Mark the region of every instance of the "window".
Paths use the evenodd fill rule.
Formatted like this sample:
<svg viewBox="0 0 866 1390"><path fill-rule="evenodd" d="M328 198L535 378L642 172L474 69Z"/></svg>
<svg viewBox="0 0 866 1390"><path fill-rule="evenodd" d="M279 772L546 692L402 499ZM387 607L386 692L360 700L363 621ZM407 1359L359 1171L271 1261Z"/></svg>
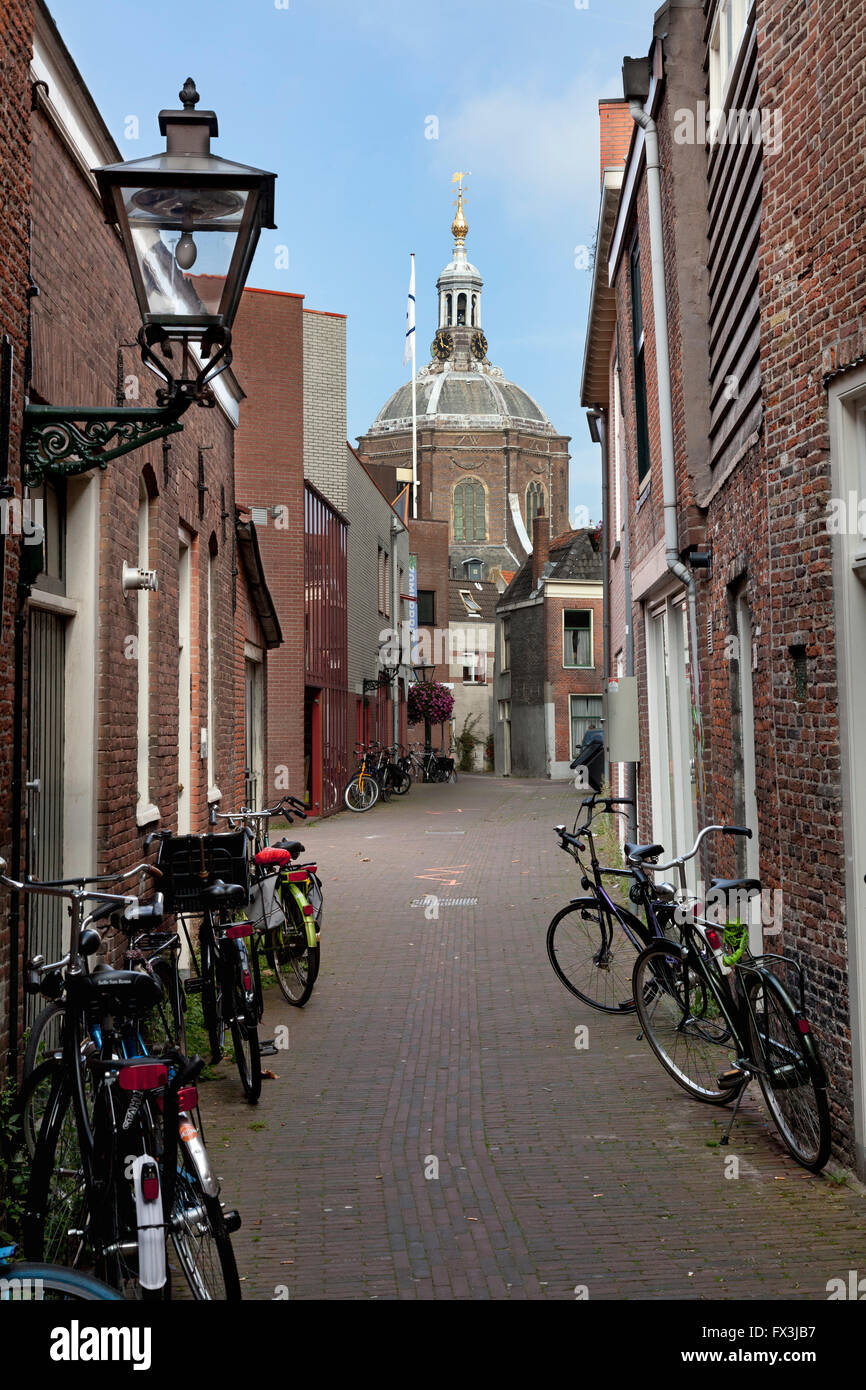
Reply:
<svg viewBox="0 0 866 1390"><path fill-rule="evenodd" d="M466 326L466 317L467 301L465 293L459 293L457 301L457 326Z"/></svg>
<svg viewBox="0 0 866 1390"><path fill-rule="evenodd" d="M390 564L390 557L386 550L384 553L384 613L386 617L390 617L390 581L391 577Z"/></svg>
<svg viewBox="0 0 866 1390"><path fill-rule="evenodd" d="M467 580L480 581L483 579L483 562L479 560L465 561L463 566Z"/></svg>
<svg viewBox="0 0 866 1390"><path fill-rule="evenodd" d="M485 494L483 485L478 479L465 479L454 487L452 519L454 541L486 541L486 517Z"/></svg>
<svg viewBox="0 0 866 1390"><path fill-rule="evenodd" d="M468 590L460 590L459 595L466 611L474 616L482 614L480 606Z"/></svg>
<svg viewBox="0 0 866 1390"><path fill-rule="evenodd" d="M583 742L584 737L588 730L600 728L602 724L602 697L598 695L583 696L571 695L569 699L569 711L571 727L571 744L572 758L576 756Z"/></svg>
<svg viewBox="0 0 866 1390"><path fill-rule="evenodd" d="M631 254L631 280L634 374L635 419L637 440L637 470L639 484L647 475L650 468L650 457L647 406L641 268L639 244L636 239Z"/></svg>
<svg viewBox="0 0 866 1390"><path fill-rule="evenodd" d="M477 320L478 298L477 294L472 294L472 313L471 318L472 326L477 326L478 318Z"/></svg>
<svg viewBox="0 0 866 1390"><path fill-rule="evenodd" d="M623 527L622 508L622 437L623 421L619 361L618 356L615 365L614 390L614 438L613 442L614 500L614 530L613 535L614 545L619 543Z"/></svg>
<svg viewBox="0 0 866 1390"><path fill-rule="evenodd" d="M592 653L592 611L566 610L563 615L563 666L567 668L588 668L593 666Z"/></svg>
<svg viewBox="0 0 866 1390"><path fill-rule="evenodd" d="M525 516L527 532L531 540L534 519L544 509L545 499L545 494L543 486L539 481L533 480L529 484L526 490L525 509Z"/></svg>
<svg viewBox="0 0 866 1390"><path fill-rule="evenodd" d="M140 589L137 594L138 648L137 674L138 678L137 699L137 819L139 826L152 819L149 789L149 761L150 715L149 688L150 683L149 660L150 635L149 630L149 593ZM149 495L144 477L139 477L138 548L137 565L142 569L149 569Z"/></svg>
<svg viewBox="0 0 866 1390"><path fill-rule="evenodd" d="M377 550L378 560L377 587L378 591L378 610L380 614L385 614L386 594L386 553L380 545Z"/></svg>
<svg viewBox="0 0 866 1390"><path fill-rule="evenodd" d="M417 621L419 626L435 626L435 590L419 590L417 596Z"/></svg>
<svg viewBox="0 0 866 1390"><path fill-rule="evenodd" d="M510 669L510 618L506 617L502 619L501 634L502 632L502 651L501 653L502 661L501 671L506 671Z"/></svg>
<svg viewBox="0 0 866 1390"><path fill-rule="evenodd" d="M723 109L733 68L745 30L748 6L746 0L720 0L710 43L710 101L711 115L714 116Z"/></svg>
<svg viewBox="0 0 866 1390"><path fill-rule="evenodd" d="M453 322L452 315L452 296L450 293L446 295L446 319L445 321L447 326L451 326Z"/></svg>
<svg viewBox="0 0 866 1390"><path fill-rule="evenodd" d="M483 652L477 653L468 651L464 654L463 663L463 684L486 684L487 674L487 654Z"/></svg>

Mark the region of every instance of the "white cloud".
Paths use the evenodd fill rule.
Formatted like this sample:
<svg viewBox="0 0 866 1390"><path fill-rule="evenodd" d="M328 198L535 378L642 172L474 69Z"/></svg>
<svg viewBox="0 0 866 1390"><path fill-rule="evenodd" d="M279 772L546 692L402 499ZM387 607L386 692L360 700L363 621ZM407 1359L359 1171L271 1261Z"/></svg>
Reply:
<svg viewBox="0 0 866 1390"><path fill-rule="evenodd" d="M606 91L617 93L619 84L613 80L600 87L598 75L588 73L578 76L565 91L551 92L532 82L518 88L510 86L469 97L453 114L441 111L440 144L437 153L443 166L471 169L488 188L497 184L503 208L516 220L531 220L536 212L573 215L575 208L589 204L595 214L599 193L599 142L598 97Z"/></svg>

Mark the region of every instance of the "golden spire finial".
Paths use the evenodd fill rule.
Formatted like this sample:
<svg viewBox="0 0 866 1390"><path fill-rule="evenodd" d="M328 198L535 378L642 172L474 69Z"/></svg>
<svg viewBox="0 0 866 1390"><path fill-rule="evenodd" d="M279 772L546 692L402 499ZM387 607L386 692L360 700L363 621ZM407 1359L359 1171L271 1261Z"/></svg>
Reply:
<svg viewBox="0 0 866 1390"><path fill-rule="evenodd" d="M458 183L457 211L451 228L455 241L455 249L465 249L465 242L468 231L468 226L463 209L463 199L464 193L463 180L470 176L470 171L457 171L452 176L452 183Z"/></svg>

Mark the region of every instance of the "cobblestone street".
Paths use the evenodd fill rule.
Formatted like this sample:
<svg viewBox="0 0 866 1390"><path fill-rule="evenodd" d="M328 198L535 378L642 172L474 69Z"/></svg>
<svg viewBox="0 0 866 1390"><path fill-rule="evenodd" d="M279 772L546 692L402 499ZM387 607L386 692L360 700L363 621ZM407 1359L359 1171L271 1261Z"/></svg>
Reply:
<svg viewBox="0 0 866 1390"><path fill-rule="evenodd" d="M209 1146L222 1177L224 1201L241 1209L243 1225L235 1240L245 1297L336 1298L573 1298L583 1285L590 1299L827 1298L826 1283L866 1264L866 1201L850 1184L808 1174L785 1155L768 1126L759 1096L746 1099L728 1151L716 1145L727 1112L691 1102L661 1070L630 1018L616 1019L583 1007L558 983L547 961L544 931L555 910L580 891L573 865L558 849L550 827L575 816L575 792L570 785L470 777L453 786L414 786L407 797L359 816L344 814L298 833L319 864L326 891L321 974L309 1005L298 1012L271 989L261 1038L288 1024L290 1048L265 1061L278 1078L266 1081L258 1108L245 1105L234 1068L201 1089ZM420 900L428 893L478 903L440 907L439 920L427 920ZM740 1157L740 1179L724 1179L726 1153ZM577 1024L589 1025L589 1048L574 1048Z"/></svg>

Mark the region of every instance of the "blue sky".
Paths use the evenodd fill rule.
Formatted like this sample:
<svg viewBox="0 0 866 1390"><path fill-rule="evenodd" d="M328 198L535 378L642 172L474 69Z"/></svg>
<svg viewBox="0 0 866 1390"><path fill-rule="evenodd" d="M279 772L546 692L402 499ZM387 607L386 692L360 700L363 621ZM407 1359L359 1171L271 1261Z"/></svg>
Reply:
<svg viewBox="0 0 866 1390"><path fill-rule="evenodd" d="M177 105L177 92L188 74L196 80L203 107L216 109L221 127L215 153L277 171L276 232L264 232L248 284L304 293L307 307L348 314L348 434L353 443L407 374L401 361L410 252L416 252L419 366L435 329L435 279L451 255L452 171L472 170L467 186L468 254L484 276L484 324L491 360L539 400L560 432L573 436L571 501L600 516L599 464L578 399L590 274L575 267L575 247L592 245L599 195L597 100L621 94L621 57L646 53L651 39L654 5L639 0L498 0L147 0L48 0L57 25L125 157L137 158L161 148L156 112ZM139 117L140 139L125 139L126 117ZM289 269L277 269L276 247L289 247ZM431 116L438 119L438 139L426 138Z"/></svg>

